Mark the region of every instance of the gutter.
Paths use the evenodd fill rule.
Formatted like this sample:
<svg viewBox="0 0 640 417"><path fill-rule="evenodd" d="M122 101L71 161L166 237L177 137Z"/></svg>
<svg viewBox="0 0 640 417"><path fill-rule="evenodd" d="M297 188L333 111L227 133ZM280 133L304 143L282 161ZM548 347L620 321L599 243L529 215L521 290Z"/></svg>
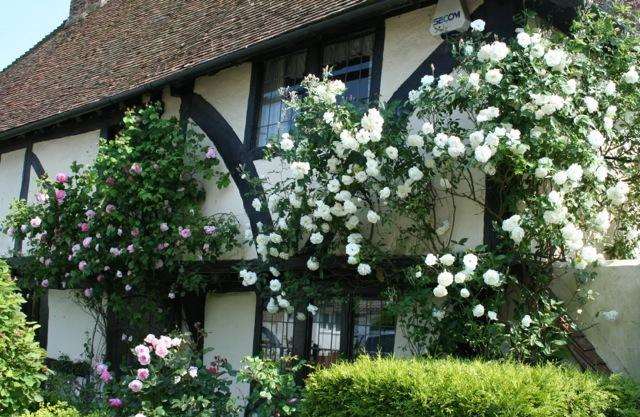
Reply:
<svg viewBox="0 0 640 417"><path fill-rule="evenodd" d="M395 10L407 7L415 7L435 3L435 0L426 1L410 0L392 0L378 1L372 0L367 4L363 5L339 14L285 33L250 46L218 57L196 65L185 70L174 73L168 76L112 96L106 97L95 102L36 121L0 132L0 141L4 140L55 124L64 120L81 116L136 97L151 90L155 90L177 81L189 78L195 78L215 70L224 68L236 62L243 62L255 55L263 53L284 43L298 41L331 27L347 24L352 21L377 16L381 17Z"/></svg>

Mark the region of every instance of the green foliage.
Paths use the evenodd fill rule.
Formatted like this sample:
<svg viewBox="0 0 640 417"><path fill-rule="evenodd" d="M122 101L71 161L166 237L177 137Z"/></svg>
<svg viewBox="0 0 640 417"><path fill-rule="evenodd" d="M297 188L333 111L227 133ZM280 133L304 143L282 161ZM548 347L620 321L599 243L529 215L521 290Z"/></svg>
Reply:
<svg viewBox="0 0 640 417"><path fill-rule="evenodd" d="M638 396L637 387L632 382L615 378L608 379L575 370L549 365L532 367L521 364L473 361L469 362L450 359L434 360L403 360L362 357L353 364L341 364L315 373L308 379L302 406L302 416L309 417L472 417L603 417L640 415L637 406Z"/></svg>
<svg viewBox="0 0 640 417"><path fill-rule="evenodd" d="M104 409L104 404L100 381L98 376L93 374L90 363L86 362L72 362L69 358L60 357L50 365L51 374L42 386L42 394L45 403L50 404L64 403L76 409L84 415L100 409Z"/></svg>
<svg viewBox="0 0 640 417"><path fill-rule="evenodd" d="M34 412L26 412L19 417L106 417L107 413L95 412L89 413L87 414L81 413L75 408L70 406L63 402L48 405L41 408Z"/></svg>
<svg viewBox="0 0 640 417"><path fill-rule="evenodd" d="M299 416L299 404L302 393L302 387L296 383L296 377L304 368L305 364L292 357L286 357L279 361L270 361L255 357L247 357L244 361L245 365L238 374L238 381L250 383L252 387L247 406L248 413L255 413L256 417L287 416Z"/></svg>
<svg viewBox="0 0 640 417"><path fill-rule="evenodd" d="M203 352L198 350L188 335L171 338L163 335L156 339L154 335L148 335L143 344L136 346L133 352L140 366L131 366L128 370L128 374L118 381L112 381L106 384L106 392L109 398L107 403L118 417L128 417L141 413L147 417L179 416L184 417L219 417L236 416L237 408L231 395L230 386L235 373L225 359L217 357L210 363L205 366L202 359Z"/></svg>
<svg viewBox="0 0 640 417"><path fill-rule="evenodd" d="M9 273L9 269L5 262L0 260L0 414L4 415L21 412L33 403L42 401L39 391L40 385L46 378L47 370L43 363L45 353L34 339L35 326L26 322L26 318L20 309L24 301Z"/></svg>
<svg viewBox="0 0 640 417"><path fill-rule="evenodd" d="M27 253L36 260L25 274L27 287L72 288L81 290L87 303L101 313L107 299L109 309L133 324L158 315L170 298L179 297L181 293L203 290L207 282L202 276L184 265L193 260L214 260L237 245L238 221L230 214L201 215L200 206L205 197L204 180L217 180L220 187L229 184L217 170L219 160L214 149L203 144L204 136L183 128L176 119L162 119L162 107L156 104L126 112L120 133L112 140L100 139L96 161L87 167L74 164L71 173L59 173L55 177L43 179L34 204L16 201L3 226L8 233L28 241Z"/></svg>

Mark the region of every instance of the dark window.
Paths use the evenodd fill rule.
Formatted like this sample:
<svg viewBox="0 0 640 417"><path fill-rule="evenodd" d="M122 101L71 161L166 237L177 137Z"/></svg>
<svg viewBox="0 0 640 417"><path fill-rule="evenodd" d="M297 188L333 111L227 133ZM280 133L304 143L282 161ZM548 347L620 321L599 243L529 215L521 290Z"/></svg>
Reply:
<svg viewBox="0 0 640 417"><path fill-rule="evenodd" d="M355 102L367 102L371 92L371 76L375 34L369 33L346 40L326 44L312 50L288 55L269 60L263 63L261 78L261 83L258 90L256 107L257 119L254 131L257 147L265 146L269 139L291 130L294 116L291 111L287 111L282 100L283 91L297 91L301 81L313 66L309 61L313 61L312 56L322 56L321 63L322 68L327 67L332 68L332 77L343 81L347 88L343 98Z"/></svg>
<svg viewBox="0 0 640 417"><path fill-rule="evenodd" d="M258 121L256 133L258 146L264 146L269 138L290 130L293 118L293 114L285 108L282 98L283 89L296 90L305 75L306 53L302 52L270 60L265 62L261 90Z"/></svg>
<svg viewBox="0 0 640 417"><path fill-rule="evenodd" d="M292 314L281 312L273 314L263 310L261 332L261 357L271 359L277 359L283 356L294 354L294 343L302 345L295 348L296 352L305 352L312 363L327 365L335 362L341 357L349 358L360 354L381 355L393 355L396 330L395 319L384 312L385 302L379 299L365 298L349 298L349 300L327 300L318 304L318 313L305 321L295 320ZM302 337L294 342L294 327L301 330L295 330L296 335L310 334L305 343Z"/></svg>
<svg viewBox="0 0 640 417"><path fill-rule="evenodd" d="M284 356L293 355L293 340L294 318L292 314L282 311L273 314L263 310L261 333L260 337L261 343L261 354L263 358L276 360Z"/></svg>

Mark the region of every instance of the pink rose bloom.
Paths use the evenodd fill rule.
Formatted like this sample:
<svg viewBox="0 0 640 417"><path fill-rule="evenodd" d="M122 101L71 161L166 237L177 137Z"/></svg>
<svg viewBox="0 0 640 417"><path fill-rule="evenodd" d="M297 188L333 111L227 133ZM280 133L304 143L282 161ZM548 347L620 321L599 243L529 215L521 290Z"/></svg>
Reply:
<svg viewBox="0 0 640 417"><path fill-rule="evenodd" d="M103 274L99 274L96 279L98 282L102 282L104 278L104 275Z"/></svg>
<svg viewBox="0 0 640 417"><path fill-rule="evenodd" d="M87 223L80 223L78 226L82 232L88 232L89 230L89 224Z"/></svg>
<svg viewBox="0 0 640 417"><path fill-rule="evenodd" d="M137 378L142 381L146 380L149 376L149 370L146 368L141 368L137 370Z"/></svg>
<svg viewBox="0 0 640 417"><path fill-rule="evenodd" d="M139 229L137 227L132 229L131 234L134 237L138 237L140 233Z"/></svg>
<svg viewBox="0 0 640 417"><path fill-rule="evenodd" d="M86 288L84 291L84 293L85 297L90 298L92 296L93 290L92 288Z"/></svg>
<svg viewBox="0 0 640 417"><path fill-rule="evenodd" d="M109 213L113 213L115 211L116 207L112 204L108 204L105 208L106 212Z"/></svg>
<svg viewBox="0 0 640 417"><path fill-rule="evenodd" d="M42 203L43 203L47 202L49 198L48 195L42 192L37 192L35 196L37 202Z"/></svg>
<svg viewBox="0 0 640 417"><path fill-rule="evenodd" d="M66 191L64 190L56 189L55 192L56 199L60 205L63 202L66 197Z"/></svg>
<svg viewBox="0 0 640 417"><path fill-rule="evenodd" d="M89 209L89 210L86 211L85 214L88 219L91 219L95 217L96 213L94 210Z"/></svg>
<svg viewBox="0 0 640 417"><path fill-rule="evenodd" d="M155 354L161 358L165 358L168 354L169 353L167 345L166 345L163 343L158 343L155 347Z"/></svg>
<svg viewBox="0 0 640 417"><path fill-rule="evenodd" d="M191 236L191 232L189 228L180 228L179 233L182 238L188 238Z"/></svg>
<svg viewBox="0 0 640 417"><path fill-rule="evenodd" d="M143 386L142 382L139 380L136 379L132 381L127 385L132 392L137 393L141 391Z"/></svg>
<svg viewBox="0 0 640 417"><path fill-rule="evenodd" d="M152 334L148 334L143 341L152 346L155 346L158 340L157 340L156 336Z"/></svg>
<svg viewBox="0 0 640 417"><path fill-rule="evenodd" d="M101 374L105 371L108 370L108 366L106 364L100 363L96 365L95 369L97 374Z"/></svg>
<svg viewBox="0 0 640 417"><path fill-rule="evenodd" d="M110 380L111 382L112 377L109 371L105 369L104 371L100 373L100 378L103 382L108 383Z"/></svg>
<svg viewBox="0 0 640 417"><path fill-rule="evenodd" d="M85 261L80 261L78 265L78 269L81 271L84 271L87 265L87 262Z"/></svg>
<svg viewBox="0 0 640 417"><path fill-rule="evenodd" d="M84 248L89 248L90 245L92 241L92 237L87 237L83 239L82 244Z"/></svg>
<svg viewBox="0 0 640 417"><path fill-rule="evenodd" d="M120 255L121 254L121 250L119 248L112 247L109 251L111 255L112 255L116 257Z"/></svg>
<svg viewBox="0 0 640 417"><path fill-rule="evenodd" d="M211 147L209 147L206 152L205 157L207 159L212 159L216 157L216 153L215 148Z"/></svg>
<svg viewBox="0 0 640 417"><path fill-rule="evenodd" d="M108 177L105 181L107 185L111 186L115 185L115 179L112 177Z"/></svg>
<svg viewBox="0 0 640 417"><path fill-rule="evenodd" d="M42 224L42 220L40 217L36 217L30 220L30 225L34 228L38 228Z"/></svg>
<svg viewBox="0 0 640 417"><path fill-rule="evenodd" d="M68 182L69 177L68 176L66 173L61 172L57 174L56 174L55 178L58 183L64 183Z"/></svg>
<svg viewBox="0 0 640 417"><path fill-rule="evenodd" d="M210 235L214 234L216 230L216 227L214 226L206 225L208 226L204 226L204 230L205 234Z"/></svg>
<svg viewBox="0 0 640 417"><path fill-rule="evenodd" d="M130 169L130 173L135 174L139 174L142 172L142 168L140 164L139 163L135 163L131 165Z"/></svg>
<svg viewBox="0 0 640 417"><path fill-rule="evenodd" d="M171 340L171 346L174 347L179 347L181 345L182 341L183 340L177 337Z"/></svg>
<svg viewBox="0 0 640 417"><path fill-rule="evenodd" d="M123 406L123 402L121 399L117 398L110 398L109 400L108 398L108 403L109 407L119 409L117 408L121 408Z"/></svg>
<svg viewBox="0 0 640 417"><path fill-rule="evenodd" d="M149 354L146 355L142 354L137 356L138 361L140 365L145 366L149 365L151 361L151 358Z"/></svg>
<svg viewBox="0 0 640 417"><path fill-rule="evenodd" d="M140 344L141 345L137 345L134 349L134 351L138 356L143 355L148 355L150 354L150 350L147 346Z"/></svg>
<svg viewBox="0 0 640 417"><path fill-rule="evenodd" d="M165 232L170 229L169 228L167 224L168 223L164 223L160 224L160 230L163 232Z"/></svg>
<svg viewBox="0 0 640 417"><path fill-rule="evenodd" d="M9 227L6 231L6 233L9 237L13 237L15 233L15 229L13 227Z"/></svg>
<svg viewBox="0 0 640 417"><path fill-rule="evenodd" d="M126 247L128 248L126 248L129 253L133 253L135 250L135 249L133 244L131 244Z"/></svg>
<svg viewBox="0 0 640 417"><path fill-rule="evenodd" d="M43 288L47 288L49 286L49 282L48 279L44 279L41 283L41 285Z"/></svg>
<svg viewBox="0 0 640 417"><path fill-rule="evenodd" d="M49 266L51 265L52 261L50 258L47 258L44 263L44 265L48 267Z"/></svg>

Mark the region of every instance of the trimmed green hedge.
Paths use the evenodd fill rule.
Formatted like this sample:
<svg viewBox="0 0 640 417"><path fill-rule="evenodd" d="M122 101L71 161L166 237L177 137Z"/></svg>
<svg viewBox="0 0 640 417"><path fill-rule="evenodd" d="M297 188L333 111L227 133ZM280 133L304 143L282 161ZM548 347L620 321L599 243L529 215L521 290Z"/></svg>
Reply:
<svg viewBox="0 0 640 417"><path fill-rule="evenodd" d="M549 365L534 367L519 364L446 359L438 360L405 360L362 357L354 363L343 363L314 373L308 378L301 413L305 417L538 417L639 417L640 395L637 385L619 377L609 379L571 369Z"/></svg>

